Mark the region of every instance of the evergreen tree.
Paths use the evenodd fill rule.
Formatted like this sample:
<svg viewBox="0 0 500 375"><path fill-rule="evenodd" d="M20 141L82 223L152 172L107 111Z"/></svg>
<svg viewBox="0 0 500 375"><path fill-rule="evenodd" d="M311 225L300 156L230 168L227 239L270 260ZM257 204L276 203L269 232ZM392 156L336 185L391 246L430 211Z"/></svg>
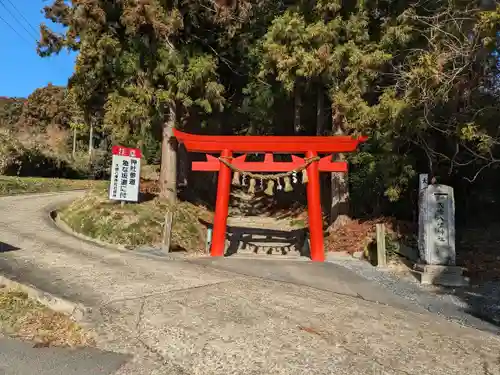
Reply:
<svg viewBox="0 0 500 375"><path fill-rule="evenodd" d="M199 31L191 25L200 18L193 10L200 4L172 4L154 0L134 1L74 1L70 4L57 0L52 5L45 8L46 17L67 27L65 34L56 34L43 25L39 51L42 56L57 53L65 48L79 51L75 72L69 83L78 103L84 111L87 122L98 122L119 141L131 136L143 140L146 132L160 122L162 130L161 194L165 199L176 200L176 155L171 130L180 124L193 110L194 106L208 113L222 109L224 87L217 81L217 59L203 51L192 32Z"/></svg>

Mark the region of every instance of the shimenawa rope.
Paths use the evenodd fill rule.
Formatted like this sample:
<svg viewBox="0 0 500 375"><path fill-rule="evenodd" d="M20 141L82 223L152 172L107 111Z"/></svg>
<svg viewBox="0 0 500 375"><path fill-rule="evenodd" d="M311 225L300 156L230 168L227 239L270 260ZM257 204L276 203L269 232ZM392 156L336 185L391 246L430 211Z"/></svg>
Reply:
<svg viewBox="0 0 500 375"><path fill-rule="evenodd" d="M248 192L251 194L255 194L256 179L260 180L263 185L264 179L268 184L264 192L268 195L273 195L275 181L278 181L283 178L285 183L284 191L287 192L293 191L293 188L290 182L290 176L298 172L302 172L302 183L304 184L308 183L308 180L306 168L312 163L320 160L320 157L305 158L305 164L288 172L273 174L261 174L245 171L237 167L230 163L231 157L218 157L220 161L234 172L233 181L232 180L233 185L240 186L240 177L250 177L250 183Z"/></svg>

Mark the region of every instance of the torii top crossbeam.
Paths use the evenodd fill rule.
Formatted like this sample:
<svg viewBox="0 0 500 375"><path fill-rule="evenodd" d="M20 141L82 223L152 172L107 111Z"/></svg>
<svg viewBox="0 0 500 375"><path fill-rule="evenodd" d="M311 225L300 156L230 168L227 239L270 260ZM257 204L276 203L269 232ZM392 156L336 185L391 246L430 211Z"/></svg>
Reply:
<svg viewBox="0 0 500 375"><path fill-rule="evenodd" d="M183 143L187 150L192 152L207 153L213 153L220 152L224 149L229 149L233 152L238 153L242 153L251 152L255 153L264 152L291 153L305 153L309 151L320 153L336 153L351 152L355 151L359 144L366 141L368 137L332 136L232 136L198 135L190 134L174 129L174 135L179 142Z"/></svg>

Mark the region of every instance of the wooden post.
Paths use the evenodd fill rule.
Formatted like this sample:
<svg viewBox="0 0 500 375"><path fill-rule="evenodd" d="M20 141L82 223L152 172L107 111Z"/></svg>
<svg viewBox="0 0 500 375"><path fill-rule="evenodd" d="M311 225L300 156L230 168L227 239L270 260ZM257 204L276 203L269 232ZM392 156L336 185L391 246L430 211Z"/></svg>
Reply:
<svg viewBox="0 0 500 375"><path fill-rule="evenodd" d="M211 245L212 241L212 235L213 231L211 227L209 227L207 228L206 245L206 252L208 253L210 250Z"/></svg>
<svg viewBox="0 0 500 375"><path fill-rule="evenodd" d="M376 231L377 253L377 266L380 267L385 267L387 264L386 254L385 231L385 225L383 224L376 224Z"/></svg>
<svg viewBox="0 0 500 375"><path fill-rule="evenodd" d="M231 169L219 161L220 166L219 168L218 179L217 194L212 239L211 252L211 256L223 256L225 249L226 232L231 181ZM221 157L229 159L232 155L231 151L224 149L221 153Z"/></svg>
<svg viewBox="0 0 500 375"><path fill-rule="evenodd" d="M170 252L171 235L173 222L173 213L170 211L168 211L165 216L164 228L163 229L162 248L164 252Z"/></svg>
<svg viewBox="0 0 500 375"><path fill-rule="evenodd" d="M314 160L307 168L308 179L307 188L308 214L310 238L310 248L311 260L320 262L324 261L323 223L322 218L322 213L320 197L320 187L318 162ZM312 151L308 151L305 157L309 158L316 157L317 153Z"/></svg>

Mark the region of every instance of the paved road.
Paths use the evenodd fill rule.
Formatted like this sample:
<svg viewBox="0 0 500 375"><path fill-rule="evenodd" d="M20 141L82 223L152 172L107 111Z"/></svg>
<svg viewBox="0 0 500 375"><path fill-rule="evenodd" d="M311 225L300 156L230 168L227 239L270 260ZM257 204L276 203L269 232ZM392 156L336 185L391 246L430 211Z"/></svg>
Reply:
<svg viewBox="0 0 500 375"><path fill-rule="evenodd" d="M0 337L0 375L26 375L30 374L45 375L83 375L108 374L120 368L128 358L124 355L119 355L90 348L74 350L63 348L34 348L32 344L8 338Z"/></svg>
<svg viewBox="0 0 500 375"><path fill-rule="evenodd" d="M127 252L108 250L80 241L57 230L50 222L46 211L50 205L59 204L76 197L77 193L51 195L2 198L0 204L1 241L13 250L0 254L0 271L35 285L44 290L84 304L93 310L90 319L100 337L98 344L100 349L132 354L134 358L125 364L115 375L196 374L364 374L500 374L500 339L490 334L459 326L427 312L337 265L290 261L278 262L236 259L210 259L162 261Z"/></svg>

